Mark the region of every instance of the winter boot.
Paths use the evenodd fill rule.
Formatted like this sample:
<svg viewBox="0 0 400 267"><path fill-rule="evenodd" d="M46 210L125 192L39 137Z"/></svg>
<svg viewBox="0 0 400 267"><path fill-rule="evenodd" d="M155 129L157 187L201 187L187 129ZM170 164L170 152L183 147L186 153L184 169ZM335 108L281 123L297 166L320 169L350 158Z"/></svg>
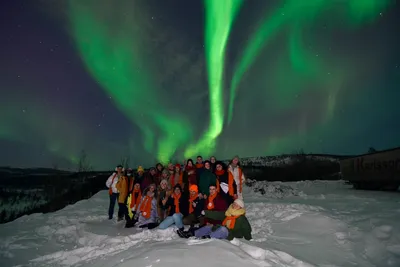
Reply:
<svg viewBox="0 0 400 267"><path fill-rule="evenodd" d="M184 231L184 230L183 226L181 229L180 227L177 231L177 235L178 233L179 237L184 238L189 238L187 237L186 236L186 235Z"/></svg>

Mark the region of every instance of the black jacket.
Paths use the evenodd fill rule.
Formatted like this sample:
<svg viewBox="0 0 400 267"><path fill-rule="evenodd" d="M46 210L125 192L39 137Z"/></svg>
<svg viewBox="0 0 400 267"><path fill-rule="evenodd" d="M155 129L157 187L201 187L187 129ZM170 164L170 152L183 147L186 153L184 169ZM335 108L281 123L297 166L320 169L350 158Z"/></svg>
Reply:
<svg viewBox="0 0 400 267"><path fill-rule="evenodd" d="M184 216L187 216L188 214L189 206L188 195L184 192L183 192L179 200L179 209L180 213ZM175 214L175 208L174 199L171 194L166 203L163 207L166 209L170 208L169 215L169 216L173 216L171 215Z"/></svg>
<svg viewBox="0 0 400 267"><path fill-rule="evenodd" d="M195 203L196 205L196 207L194 207L194 215L195 213L196 217L198 217L202 216L201 213L204 209L204 199L200 199L197 197L192 203L192 204ZM191 205L190 203L189 201L189 205ZM189 207L188 208L189 210Z"/></svg>

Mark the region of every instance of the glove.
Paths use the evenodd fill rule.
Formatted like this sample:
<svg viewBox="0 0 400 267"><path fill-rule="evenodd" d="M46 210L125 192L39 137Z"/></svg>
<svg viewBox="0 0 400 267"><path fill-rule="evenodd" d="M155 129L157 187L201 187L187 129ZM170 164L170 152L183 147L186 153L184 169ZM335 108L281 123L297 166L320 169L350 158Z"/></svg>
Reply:
<svg viewBox="0 0 400 267"><path fill-rule="evenodd" d="M205 215L205 211L203 211L205 210L201 211L201 215L205 216L203 215Z"/></svg>

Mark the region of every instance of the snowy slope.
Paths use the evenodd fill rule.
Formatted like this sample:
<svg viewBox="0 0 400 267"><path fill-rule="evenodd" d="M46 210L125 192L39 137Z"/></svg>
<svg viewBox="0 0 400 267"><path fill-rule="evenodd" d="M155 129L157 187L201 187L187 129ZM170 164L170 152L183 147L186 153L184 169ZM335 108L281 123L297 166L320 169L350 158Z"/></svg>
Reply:
<svg viewBox="0 0 400 267"><path fill-rule="evenodd" d="M152 230L124 229L123 224L108 220L105 216L108 204L108 196L106 191L101 191L90 199L81 201L54 213L25 216L6 224L0 225L0 266L133 266L137 267L214 266L242 267L247 266L363 266L400 266L400 207L400 195L395 193L358 191L352 190L341 181L307 181L283 184L278 182L268 183L269 188L264 195L253 192L252 188L246 187L247 215L253 227L253 241L235 240L231 242L218 240L210 240L203 242L179 239L172 229L162 230ZM276 198L276 193L283 190L297 193L284 193Z"/></svg>

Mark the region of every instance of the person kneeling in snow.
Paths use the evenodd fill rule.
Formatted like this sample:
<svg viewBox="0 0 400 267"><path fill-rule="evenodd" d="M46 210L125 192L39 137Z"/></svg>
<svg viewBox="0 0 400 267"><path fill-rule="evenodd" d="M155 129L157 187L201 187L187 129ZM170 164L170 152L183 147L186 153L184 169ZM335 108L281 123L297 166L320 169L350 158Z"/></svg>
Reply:
<svg viewBox="0 0 400 267"><path fill-rule="evenodd" d="M162 202L163 207L166 209L170 208L169 216L164 219L159 225L159 229L165 229L175 224L178 229L182 231L184 230L183 220L182 222L183 217L188 215L188 211L189 205L188 198L186 193L182 193L182 189L180 184L175 184L173 192L170 197L168 193L166 198Z"/></svg>
<svg viewBox="0 0 400 267"><path fill-rule="evenodd" d="M134 226L138 221L138 227L141 228L145 228L152 229L158 226L157 219L158 215L157 214L157 199L155 195L155 185L153 184L149 186L148 190L144 190L144 196L141 201L135 216L132 222Z"/></svg>
<svg viewBox="0 0 400 267"><path fill-rule="evenodd" d="M195 237L200 238L207 238L226 239L231 240L234 238L245 238L247 241L252 239L251 233L252 229L250 224L245 216L245 212L244 203L241 199L236 199L230 206L226 212L211 211L209 210L205 211L205 217L214 220L223 220L222 225L207 225L199 229L194 232ZM190 237L190 235L185 235L186 238Z"/></svg>
<svg viewBox="0 0 400 267"><path fill-rule="evenodd" d="M132 192L130 192L128 198L127 202L128 214L126 222L125 228L129 228L133 227L136 222L134 219L134 217L139 209L140 203L142 199L141 188L141 186L140 181L135 181Z"/></svg>

